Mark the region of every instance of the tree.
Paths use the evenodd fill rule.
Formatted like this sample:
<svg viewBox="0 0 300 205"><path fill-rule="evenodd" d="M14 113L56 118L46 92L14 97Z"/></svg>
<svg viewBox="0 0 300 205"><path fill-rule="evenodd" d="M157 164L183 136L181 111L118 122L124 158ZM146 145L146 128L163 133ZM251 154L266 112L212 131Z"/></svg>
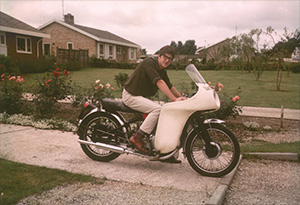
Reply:
<svg viewBox="0 0 300 205"><path fill-rule="evenodd" d="M141 52L144 56L145 55L147 54L147 50L146 49L142 49Z"/></svg>
<svg viewBox="0 0 300 205"><path fill-rule="evenodd" d="M287 69L287 67L283 59L287 57L289 58L296 47L299 46L300 42L300 33L298 29L294 32L289 33L287 28L284 28L284 33L281 37L281 41L277 43L276 44L274 40L274 47L269 51L270 55L274 60L275 58L273 65L274 67L277 71L276 86L276 90L280 92L280 88L282 80L282 71ZM270 32L270 34L273 38L274 32Z"/></svg>
<svg viewBox="0 0 300 205"><path fill-rule="evenodd" d="M194 55L197 49L197 47L195 43L195 40L187 40L184 45L183 47L183 51L182 54L189 55Z"/></svg>
<svg viewBox="0 0 300 205"><path fill-rule="evenodd" d="M195 43L195 40L187 40L184 44L180 41L179 40L177 44L175 41L173 41L169 44L176 49L176 54L179 55L191 55L195 54L195 53L197 49L197 47Z"/></svg>

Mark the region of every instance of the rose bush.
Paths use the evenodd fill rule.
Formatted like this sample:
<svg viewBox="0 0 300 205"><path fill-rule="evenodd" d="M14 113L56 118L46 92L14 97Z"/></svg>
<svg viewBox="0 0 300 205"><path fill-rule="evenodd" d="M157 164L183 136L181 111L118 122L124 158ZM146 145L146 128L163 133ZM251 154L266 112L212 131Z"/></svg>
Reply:
<svg viewBox="0 0 300 205"><path fill-rule="evenodd" d="M19 76L12 76L4 74L2 74L0 80L0 112L5 112L9 114L21 113L24 104L23 95L22 97L23 89L23 88L21 84L23 81L23 77Z"/></svg>
<svg viewBox="0 0 300 205"><path fill-rule="evenodd" d="M90 90L89 91L89 96L88 100L92 102L92 103L96 105L100 104L102 99L105 98L113 98L113 92L114 88L112 87L111 87L110 83L107 82L105 85L101 83L100 79L99 79L94 82L96 83L93 83Z"/></svg>
<svg viewBox="0 0 300 205"><path fill-rule="evenodd" d="M238 88L236 91L236 96L232 97L231 97L224 92L221 92L224 86L219 82L213 85L209 82L207 83L218 93L221 103L220 109L215 112L207 114L208 119L209 118L212 118L225 119L231 116L235 118L242 112L241 108L237 106L238 102L238 101L240 98L241 88Z"/></svg>
<svg viewBox="0 0 300 205"><path fill-rule="evenodd" d="M72 93L73 87L71 78L70 74L67 70L61 71L58 67L55 71L47 73L46 77L41 77L43 78L38 77L36 83L33 88L34 101L35 107L35 111L34 113L37 118L50 118L54 116L59 110L59 106L57 104L58 100L68 99Z"/></svg>

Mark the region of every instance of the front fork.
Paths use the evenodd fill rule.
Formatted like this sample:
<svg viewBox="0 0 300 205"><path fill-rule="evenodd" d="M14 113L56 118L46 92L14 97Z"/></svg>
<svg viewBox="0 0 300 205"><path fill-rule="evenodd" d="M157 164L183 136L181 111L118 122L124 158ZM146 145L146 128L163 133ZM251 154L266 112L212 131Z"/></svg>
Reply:
<svg viewBox="0 0 300 205"><path fill-rule="evenodd" d="M197 135L201 137L201 139L204 143L205 144L204 149L206 156L211 159L218 157L221 154L222 150L218 143L214 142L211 138L207 130L207 124L210 125L210 123L223 123L223 121L215 119L209 119L207 120L200 116L198 117L193 118L192 125L193 129L197 132Z"/></svg>
<svg viewBox="0 0 300 205"><path fill-rule="evenodd" d="M206 147L210 145L212 140L211 139L207 130L204 123L205 119L201 117L197 117L193 119L192 125L193 129L197 132L198 136L202 136L202 138L204 142Z"/></svg>

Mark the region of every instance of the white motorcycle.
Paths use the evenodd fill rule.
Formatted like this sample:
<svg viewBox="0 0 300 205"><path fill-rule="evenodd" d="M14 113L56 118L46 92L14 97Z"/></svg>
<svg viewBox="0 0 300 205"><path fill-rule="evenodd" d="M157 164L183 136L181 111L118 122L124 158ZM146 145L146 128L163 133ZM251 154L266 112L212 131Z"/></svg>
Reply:
<svg viewBox="0 0 300 205"><path fill-rule="evenodd" d="M224 126L224 121L216 119L205 119L203 113L212 112L218 110L220 106L220 101L218 96L214 89L209 86L193 64L186 66L186 71L190 77L198 87L198 91L191 97L183 101L166 103L162 105L161 111L156 128L150 136L144 139L144 144L151 153L147 155L139 153L129 142L129 138L137 131L143 120L143 114L133 110L124 105L122 101L118 101L106 98L102 100L100 107L90 104L87 105L78 117L78 128L79 142L85 154L94 160L106 162L110 161L116 158L121 154L131 154L152 160L164 160L176 156L181 149L184 156L195 171L205 176L220 177L225 175L232 171L238 163L240 152L240 147L237 138L229 129Z"/></svg>

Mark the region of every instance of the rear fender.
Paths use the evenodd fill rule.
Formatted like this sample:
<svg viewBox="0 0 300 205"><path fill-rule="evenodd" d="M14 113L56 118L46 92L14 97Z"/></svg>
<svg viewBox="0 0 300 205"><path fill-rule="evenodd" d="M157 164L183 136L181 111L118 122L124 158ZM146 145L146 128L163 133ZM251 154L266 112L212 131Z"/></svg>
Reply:
<svg viewBox="0 0 300 205"><path fill-rule="evenodd" d="M78 117L78 127L82 122L82 121L92 114L99 111L100 109L94 105L92 104L88 104L81 112Z"/></svg>
<svg viewBox="0 0 300 205"><path fill-rule="evenodd" d="M77 128L77 132L79 135L79 132L84 130L89 121L99 116L108 116L112 117L117 121L118 121L121 126L123 126L125 123L123 117L117 113L109 113L104 110L100 110L97 108L92 110L81 119L79 120Z"/></svg>

